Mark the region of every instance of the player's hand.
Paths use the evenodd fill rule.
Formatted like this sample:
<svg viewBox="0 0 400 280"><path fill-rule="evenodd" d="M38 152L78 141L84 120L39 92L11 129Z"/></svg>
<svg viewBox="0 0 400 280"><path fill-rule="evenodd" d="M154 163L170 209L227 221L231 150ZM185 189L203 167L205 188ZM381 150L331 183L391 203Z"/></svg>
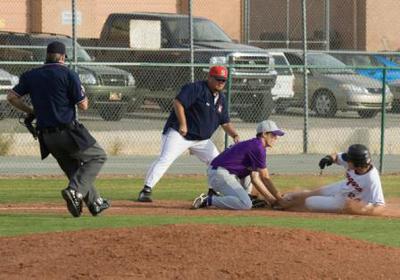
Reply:
<svg viewBox="0 0 400 280"><path fill-rule="evenodd" d="M333 164L333 160L332 156L328 155L324 157L320 160L319 165L320 169L324 169L327 166L329 166Z"/></svg>
<svg viewBox="0 0 400 280"><path fill-rule="evenodd" d="M178 131L182 136L186 136L187 132L187 127L186 125L182 125L179 127L179 131Z"/></svg>
<svg viewBox="0 0 400 280"><path fill-rule="evenodd" d="M235 134L237 135L232 136L232 138L235 144L240 142L240 138L239 135Z"/></svg>

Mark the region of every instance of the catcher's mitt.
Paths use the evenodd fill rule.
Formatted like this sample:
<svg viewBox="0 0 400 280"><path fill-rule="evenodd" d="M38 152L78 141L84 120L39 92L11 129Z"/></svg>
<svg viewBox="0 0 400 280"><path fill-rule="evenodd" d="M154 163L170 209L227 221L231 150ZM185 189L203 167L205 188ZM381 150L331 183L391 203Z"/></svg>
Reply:
<svg viewBox="0 0 400 280"><path fill-rule="evenodd" d="M25 126L32 135L35 140L36 140L38 136L36 128L36 123L34 123L34 121L36 117L34 114L27 114L24 118L22 122L20 119L20 123Z"/></svg>
<svg viewBox="0 0 400 280"><path fill-rule="evenodd" d="M256 196L252 195L249 195L250 198L252 202L252 208L271 208L271 205L266 201L262 199L260 199Z"/></svg>

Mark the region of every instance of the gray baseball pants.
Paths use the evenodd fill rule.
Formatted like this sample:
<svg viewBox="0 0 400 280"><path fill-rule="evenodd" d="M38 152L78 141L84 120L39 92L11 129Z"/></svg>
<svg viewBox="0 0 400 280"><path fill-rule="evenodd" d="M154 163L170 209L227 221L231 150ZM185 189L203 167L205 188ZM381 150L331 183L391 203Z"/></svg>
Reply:
<svg viewBox="0 0 400 280"><path fill-rule="evenodd" d="M94 184L96 177L101 169L107 158L105 151L102 148L97 142L93 145L85 150L77 150L75 143L66 130L53 133L43 134L43 139L45 144L50 152L56 159L59 165L69 179L69 187L80 192L83 196L86 205L92 205L99 196Z"/></svg>
<svg viewBox="0 0 400 280"><path fill-rule="evenodd" d="M208 171L208 183L215 191L220 192L223 196L213 196L211 201L212 205L218 208L242 210L252 209L252 203L247 191L240 181L237 176L229 173L229 171L219 166L216 170L209 166Z"/></svg>

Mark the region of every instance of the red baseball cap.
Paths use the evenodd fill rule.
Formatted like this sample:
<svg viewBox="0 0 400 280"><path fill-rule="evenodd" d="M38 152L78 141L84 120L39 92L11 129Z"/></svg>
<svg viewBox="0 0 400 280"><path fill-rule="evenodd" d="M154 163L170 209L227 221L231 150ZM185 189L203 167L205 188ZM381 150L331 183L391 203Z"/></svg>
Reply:
<svg viewBox="0 0 400 280"><path fill-rule="evenodd" d="M226 67L222 66L213 66L210 68L209 75L212 77L224 79L226 80L228 76L228 71Z"/></svg>

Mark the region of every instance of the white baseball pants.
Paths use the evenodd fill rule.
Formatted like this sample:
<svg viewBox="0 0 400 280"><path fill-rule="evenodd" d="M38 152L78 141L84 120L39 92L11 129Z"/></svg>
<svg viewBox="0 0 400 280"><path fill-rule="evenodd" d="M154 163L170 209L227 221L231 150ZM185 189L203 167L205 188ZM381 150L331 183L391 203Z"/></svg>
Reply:
<svg viewBox="0 0 400 280"><path fill-rule="evenodd" d="M343 210L345 206L347 198L347 193L343 187L344 181L334 183L321 188L320 191L320 195L308 197L305 201L305 205L307 209L311 211L322 212L337 212Z"/></svg>
<svg viewBox="0 0 400 280"><path fill-rule="evenodd" d="M145 180L145 185L151 188L155 186L173 162L182 154L189 149L191 154L195 155L203 162L209 165L211 162L219 153L215 145L210 139L204 140L187 140L174 129L170 128L167 133L162 135L162 139L161 152L159 158L153 162L148 171Z"/></svg>
<svg viewBox="0 0 400 280"><path fill-rule="evenodd" d="M208 180L209 186L213 188L214 191L220 192L223 196L212 196L212 205L218 208L232 209L239 210L246 210L252 208L252 203L247 191L241 183L239 179L234 175L229 173L225 168L219 167L216 169L212 169L210 166L208 169Z"/></svg>

